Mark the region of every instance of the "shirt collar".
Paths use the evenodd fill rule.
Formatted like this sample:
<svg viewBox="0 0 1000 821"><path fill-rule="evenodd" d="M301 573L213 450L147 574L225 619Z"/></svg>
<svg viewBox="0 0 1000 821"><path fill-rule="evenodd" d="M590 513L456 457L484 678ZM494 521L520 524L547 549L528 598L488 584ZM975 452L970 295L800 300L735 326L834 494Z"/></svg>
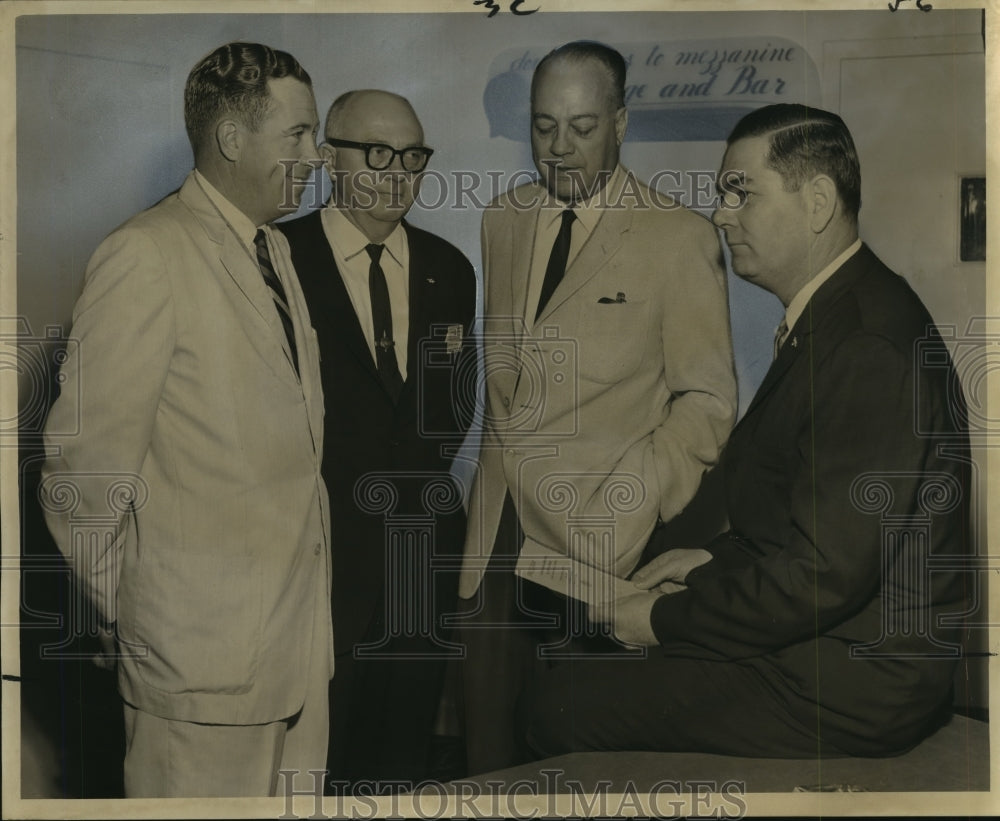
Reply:
<svg viewBox="0 0 1000 821"><path fill-rule="evenodd" d="M548 192L542 202L540 217L540 226L550 225L559 219L563 210L572 206L576 219L583 227L588 234L593 230L609 203L607 192L619 190L625 172L622 166L618 165L602 190L587 200L571 206Z"/></svg>
<svg viewBox="0 0 1000 821"><path fill-rule="evenodd" d="M329 205L325 210L325 218L333 241L341 252L345 261L351 261L354 257L363 252L371 242L360 229L351 222L340 208ZM402 266L404 256L405 230L400 222L382 243L385 249L396 263Z"/></svg>
<svg viewBox="0 0 1000 821"><path fill-rule="evenodd" d="M819 288L861 248L861 241L859 237L846 249L814 277L805 284L790 302L786 310L785 321L788 329L792 329L802 314L807 304Z"/></svg>
<svg viewBox="0 0 1000 821"><path fill-rule="evenodd" d="M194 174L197 181L208 198L216 207L224 219L230 224L237 236L247 248L253 248L258 227L238 208L216 189L199 170L195 169Z"/></svg>

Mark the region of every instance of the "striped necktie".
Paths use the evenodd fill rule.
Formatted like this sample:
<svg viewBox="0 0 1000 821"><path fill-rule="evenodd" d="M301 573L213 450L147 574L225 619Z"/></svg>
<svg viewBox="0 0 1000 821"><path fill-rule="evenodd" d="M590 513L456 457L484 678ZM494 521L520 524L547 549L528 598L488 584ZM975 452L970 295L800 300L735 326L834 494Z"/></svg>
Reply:
<svg viewBox="0 0 1000 821"><path fill-rule="evenodd" d="M267 244L265 232L259 228L254 239L257 261L264 280L270 290L287 339L290 355L290 359L298 376L299 372L294 332L290 311L285 291L272 264Z"/></svg>

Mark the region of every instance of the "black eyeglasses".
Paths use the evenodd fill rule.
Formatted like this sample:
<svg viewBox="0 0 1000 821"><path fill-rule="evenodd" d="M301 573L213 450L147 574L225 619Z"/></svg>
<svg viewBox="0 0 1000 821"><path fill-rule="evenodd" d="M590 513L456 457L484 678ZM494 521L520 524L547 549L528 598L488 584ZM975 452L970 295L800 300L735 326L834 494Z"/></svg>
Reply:
<svg viewBox="0 0 1000 821"><path fill-rule="evenodd" d="M423 146L411 146L398 150L386 144L357 142L333 138L327 138L324 142L335 147L343 147L360 149L366 151L366 165L373 170L384 170L390 167L397 154L400 158L403 169L409 172L419 172L425 168L430 157L433 153L433 149Z"/></svg>

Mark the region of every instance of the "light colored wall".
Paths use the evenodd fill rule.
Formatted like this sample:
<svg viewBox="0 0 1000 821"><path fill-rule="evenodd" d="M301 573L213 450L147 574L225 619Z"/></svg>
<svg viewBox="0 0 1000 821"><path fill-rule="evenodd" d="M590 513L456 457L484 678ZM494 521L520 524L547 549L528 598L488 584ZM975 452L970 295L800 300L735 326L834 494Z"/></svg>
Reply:
<svg viewBox="0 0 1000 821"><path fill-rule="evenodd" d="M819 83L805 101L841 112L857 140L863 171L861 235L890 266L908 278L940 324L954 325L960 335L971 318L985 313L985 265L957 260L958 174L985 171L984 63L978 11L891 14L882 8L866 12L540 14L525 18L471 14L23 16L17 20L18 312L38 335L48 325L67 325L87 260L99 241L115 226L179 186L192 163L183 127L182 90L189 67L215 46L236 39L255 40L291 51L312 75L321 117L336 95L351 88L383 87L408 96L422 119L437 171L511 172L531 166L527 143L490 136L482 99L493 59L510 48L548 48L573 39L598 39L612 44L731 37L783 37L803 47L819 71ZM770 360L771 334L782 312L775 298L730 276L731 306L742 406L746 407ZM662 169L715 170L723 152L722 142L625 142L622 160L645 179ZM479 269L479 211L472 207L413 211L412 221L459 245ZM986 500L985 485L979 486L977 499ZM977 525L984 527L984 504Z"/></svg>
<svg viewBox="0 0 1000 821"><path fill-rule="evenodd" d="M431 167L447 175L455 170L512 172L532 167L527 143L490 136L482 98L493 58L513 48L547 48L574 38L599 39L618 46L655 41L743 37L788 38L803 47L820 72L820 88L809 90L807 102L841 110L859 143L864 183L861 234L889 264L909 278L939 321L964 326L966 317L984 310L984 266L956 261L957 173L985 168L984 54L963 52L979 38L980 13L937 11L932 14L869 12L539 14L526 18L469 14L24 16L17 21L18 99L18 308L36 334L47 324L67 324L87 259L102 237L123 220L178 187L192 162L183 127L181 93L188 69L215 45L234 39L256 40L291 51L312 75L321 118L333 97L350 88L383 87L410 97L424 124L427 140L436 150ZM730 276L734 338L744 409L769 363L772 330L780 317L780 305L769 295ZM625 142L622 160L645 179L662 169L716 170L723 142ZM414 209L410 219L459 245L479 269L479 211L470 200L464 208ZM881 59L901 41L927 42L936 37L937 55ZM476 192L481 201L496 193L485 182Z"/></svg>

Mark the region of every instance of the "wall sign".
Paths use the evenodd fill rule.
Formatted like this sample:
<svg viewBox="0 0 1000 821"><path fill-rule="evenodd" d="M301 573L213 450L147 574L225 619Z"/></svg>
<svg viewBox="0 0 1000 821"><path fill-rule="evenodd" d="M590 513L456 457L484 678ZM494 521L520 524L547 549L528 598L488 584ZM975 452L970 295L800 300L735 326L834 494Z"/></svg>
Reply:
<svg viewBox="0 0 1000 821"><path fill-rule="evenodd" d="M748 111L775 102L808 102L819 97L818 73L812 59L797 42L778 37L746 37L612 44L627 60L626 103L629 108L628 139L640 141L679 141L724 140L735 123ZM529 140L529 95L532 72L549 48L507 49L492 61L483 104L490 124L490 134L518 141Z"/></svg>

